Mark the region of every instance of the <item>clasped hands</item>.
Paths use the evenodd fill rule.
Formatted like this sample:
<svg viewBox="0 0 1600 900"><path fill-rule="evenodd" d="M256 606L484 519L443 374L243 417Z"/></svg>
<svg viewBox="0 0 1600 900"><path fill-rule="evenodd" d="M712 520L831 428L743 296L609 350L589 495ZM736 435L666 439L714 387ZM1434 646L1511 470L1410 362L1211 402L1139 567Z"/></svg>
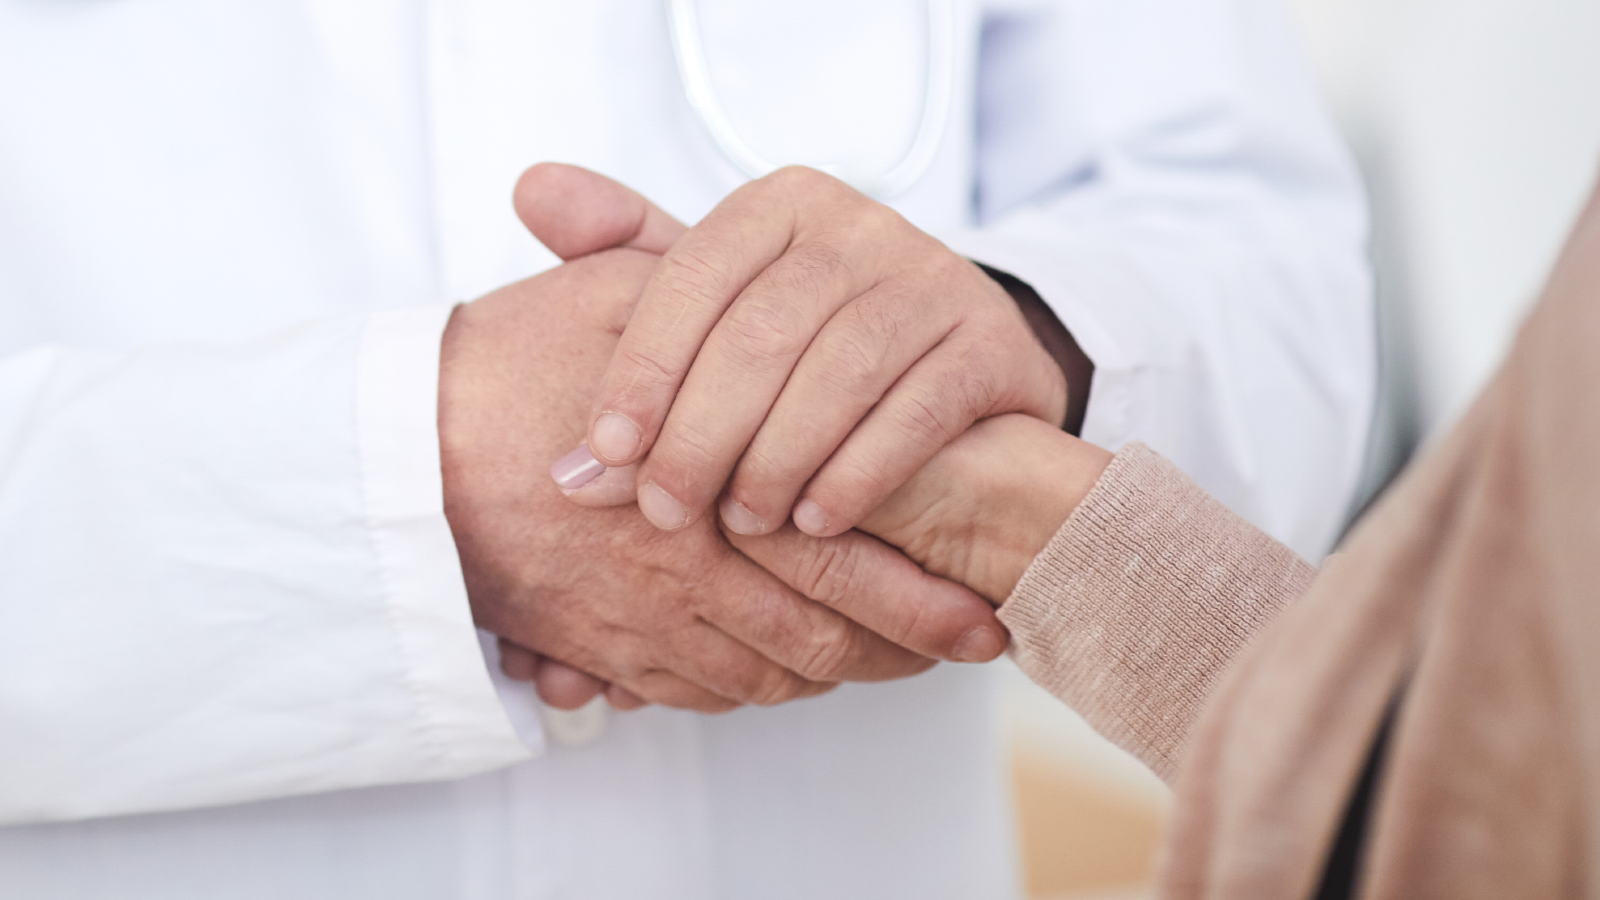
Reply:
<svg viewBox="0 0 1600 900"><path fill-rule="evenodd" d="M524 173L513 198L521 221L565 264L456 309L442 344L439 414L446 511L459 551L475 622L501 637L502 665L510 676L534 681L551 705L573 708L601 691L620 709L651 703L710 712L813 696L844 682L908 677L943 660L982 662L1000 655L1008 639L993 609L1097 478L1109 456L1060 431L1070 397L1065 377L1006 291L979 269L885 208L819 172L784 169L737 190L695 227L687 229L634 192L587 170L545 163Z"/></svg>

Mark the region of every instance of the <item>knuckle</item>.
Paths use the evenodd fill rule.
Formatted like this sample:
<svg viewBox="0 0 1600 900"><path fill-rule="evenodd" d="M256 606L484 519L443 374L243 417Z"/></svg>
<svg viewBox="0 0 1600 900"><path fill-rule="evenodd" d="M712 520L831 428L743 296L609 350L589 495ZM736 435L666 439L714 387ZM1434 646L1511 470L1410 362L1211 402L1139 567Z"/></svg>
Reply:
<svg viewBox="0 0 1600 900"><path fill-rule="evenodd" d="M852 304L844 325L821 349L821 377L827 379L829 386L850 396L876 392L885 379L890 348L898 342L902 325L897 317L881 309L857 309L868 304Z"/></svg>
<svg viewBox="0 0 1600 900"><path fill-rule="evenodd" d="M806 487L806 494L820 503L833 515L839 515L842 520L853 520L857 516L864 515L895 490L919 466L918 462L932 455L926 440L910 434L892 418L873 422L869 431L858 436L853 435L844 448L834 455Z"/></svg>
<svg viewBox="0 0 1600 900"><path fill-rule="evenodd" d="M939 243L937 252L931 254L931 258L923 261L923 270L939 284L964 286L978 283L981 287L980 296L988 298L1002 298L1010 303L1010 299L1003 289L971 261L958 255ZM982 280L976 283L974 278Z"/></svg>
<svg viewBox="0 0 1600 900"><path fill-rule="evenodd" d="M972 357L981 355L974 350L970 350L948 376L948 388L960 402L959 408L964 418L959 424L961 431L972 422L988 414L1000 400L1002 392L993 364Z"/></svg>
<svg viewBox="0 0 1600 900"><path fill-rule="evenodd" d="M669 389L678 382L678 374L674 368L661 361L664 355L659 347L628 342L619 346L618 355L625 367L627 374L623 381L622 388L625 393L632 395L651 393L660 389Z"/></svg>
<svg viewBox="0 0 1600 900"><path fill-rule="evenodd" d="M778 446L759 435L739 460L730 484L730 490L739 501L755 511L751 503L781 503L780 498L798 490L800 485L812 475L816 464L795 451L793 446Z"/></svg>
<svg viewBox="0 0 1600 900"><path fill-rule="evenodd" d="M715 302L724 292L729 266L700 241L685 240L675 247L662 259L659 272L652 279L654 285L662 289L674 300L683 305L701 306Z"/></svg>
<svg viewBox="0 0 1600 900"><path fill-rule="evenodd" d="M860 212L860 219L868 231L880 235L901 233L909 229L919 234L923 233L911 227L908 221L896 211L885 204L864 199L867 205Z"/></svg>
<svg viewBox="0 0 1600 900"><path fill-rule="evenodd" d="M825 235L811 238L785 254L784 274L788 280L787 286L797 291L818 294L839 277L850 272L850 262L847 242L838 235Z"/></svg>
<svg viewBox="0 0 1600 900"><path fill-rule="evenodd" d="M732 308L724 319L732 349L741 363L747 367L766 369L774 367L798 355L805 345L808 337L794 307L771 295L755 296L747 295Z"/></svg>
<svg viewBox="0 0 1600 900"><path fill-rule="evenodd" d="M663 429L649 460L650 468L655 469L663 465L673 468L696 470L717 466L722 462L725 455L715 437L698 424L675 417L668 420Z"/></svg>
<svg viewBox="0 0 1600 900"><path fill-rule="evenodd" d="M981 366L964 358L941 373L927 388L907 393L901 415L901 424L904 430L915 439L942 445L994 407L1000 395L994 380Z"/></svg>
<svg viewBox="0 0 1600 900"><path fill-rule="evenodd" d="M811 550L800 571L798 587L811 599L832 606L849 596L854 587L861 561L858 543L833 539L822 539L810 542Z"/></svg>
<svg viewBox="0 0 1600 900"><path fill-rule="evenodd" d="M774 171L761 180L774 188L787 191L804 190L815 187L819 180L828 177L817 170L803 165L791 164L782 167Z"/></svg>
<svg viewBox="0 0 1600 900"><path fill-rule="evenodd" d="M901 427L909 436L922 442L939 440L950 431L949 421L955 418L948 402L939 398L913 393L905 398L900 418Z"/></svg>
<svg viewBox="0 0 1600 900"><path fill-rule="evenodd" d="M720 311L737 293L741 286L730 275L738 269L736 261L705 247L684 246L690 239L686 238L663 258L645 288L644 299L652 309L671 313L669 319L676 322L697 321L709 311Z"/></svg>
<svg viewBox="0 0 1600 900"><path fill-rule="evenodd" d="M841 625L814 634L808 645L802 652L796 674L809 681L820 682L840 680L856 653L858 637L853 629Z"/></svg>
<svg viewBox="0 0 1600 900"><path fill-rule="evenodd" d="M929 616L928 604L917 602L906 604L904 608L909 610L908 614L894 619L888 625L888 633L883 635L893 643L906 646L913 640L924 633L925 629L929 627L927 620Z"/></svg>
<svg viewBox="0 0 1600 900"><path fill-rule="evenodd" d="M826 306L830 297L839 292L841 284L848 284L852 278L850 241L847 236L830 234L809 238L792 246L779 259L770 264L740 300L760 300L782 316L783 320L799 324L805 311Z"/></svg>

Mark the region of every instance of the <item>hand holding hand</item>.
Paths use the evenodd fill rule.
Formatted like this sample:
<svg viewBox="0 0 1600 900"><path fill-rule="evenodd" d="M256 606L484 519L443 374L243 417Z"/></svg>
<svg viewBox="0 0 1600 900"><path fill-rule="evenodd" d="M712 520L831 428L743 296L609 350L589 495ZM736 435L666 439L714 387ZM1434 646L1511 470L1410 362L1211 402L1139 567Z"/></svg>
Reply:
<svg viewBox="0 0 1600 900"><path fill-rule="evenodd" d="M643 294L601 383L587 442L597 460L611 467L637 464L639 507L656 526L672 531L699 521L727 485L720 514L736 534L769 534L789 519L812 536L843 534L975 420L1007 412L1024 412L1060 426L1068 404L1066 380L1006 291L979 269L887 208L820 172L790 167L740 188L669 248Z"/></svg>
<svg viewBox="0 0 1600 900"><path fill-rule="evenodd" d="M980 422L948 445L857 526L903 551L929 572L966 585L998 607L1011 592L1027 568L1096 483L1113 454L1025 415L1004 415ZM781 541L729 535L734 546L797 589L805 589L813 555L849 552L836 538L814 539L789 528Z"/></svg>
<svg viewBox="0 0 1600 900"><path fill-rule="evenodd" d="M712 712L748 702L772 703L825 691L834 681L903 677L931 666L930 656L989 659L1004 647L1004 632L982 601L964 589L928 576L899 554L880 544L878 557L851 580L847 592L823 595L834 608L788 589L733 550L709 521L669 535L651 528L629 509L590 510L565 502L551 481L536 473L578 436L591 387L607 363L656 258L635 248L585 257L458 309L445 336L441 370L440 425L448 516L458 544L477 622L511 641L610 681L638 699ZM566 167L540 167L518 191L518 210L535 234L560 253L596 243L649 247L674 224L635 195L605 181L610 201L595 201L591 174ZM566 190L585 191L585 216L573 221L558 202ZM925 601L913 610L896 600L912 593Z"/></svg>
<svg viewBox="0 0 1600 900"><path fill-rule="evenodd" d="M1112 457L1110 453L1030 417L1013 414L983 420L945 447L852 531L833 538L813 538L788 525L768 537L728 535L733 545L794 589L813 596L872 564L865 556L882 551L882 545L869 534L901 550L929 573L966 585L998 607L1100 477ZM530 680L538 674L541 693L573 708L607 688L606 683L556 663L539 668L533 656L513 649ZM612 688L608 694L614 706L626 709L636 705ZM915 605L917 597L902 600Z"/></svg>

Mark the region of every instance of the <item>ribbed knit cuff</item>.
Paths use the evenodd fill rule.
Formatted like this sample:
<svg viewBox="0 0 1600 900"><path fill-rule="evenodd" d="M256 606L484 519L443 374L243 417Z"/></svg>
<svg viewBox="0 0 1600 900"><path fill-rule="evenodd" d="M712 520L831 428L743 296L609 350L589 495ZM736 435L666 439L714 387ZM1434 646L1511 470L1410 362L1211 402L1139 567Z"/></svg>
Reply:
<svg viewBox="0 0 1600 900"><path fill-rule="evenodd" d="M1218 502L1169 462L1137 442L1118 453L1090 493L1027 570L999 614L1013 634L1013 657L1026 674L1071 706L1108 739L1136 755L1165 779L1175 774L1184 740L1214 683L1240 649L1284 605L1300 595L1317 575L1316 569Z"/></svg>

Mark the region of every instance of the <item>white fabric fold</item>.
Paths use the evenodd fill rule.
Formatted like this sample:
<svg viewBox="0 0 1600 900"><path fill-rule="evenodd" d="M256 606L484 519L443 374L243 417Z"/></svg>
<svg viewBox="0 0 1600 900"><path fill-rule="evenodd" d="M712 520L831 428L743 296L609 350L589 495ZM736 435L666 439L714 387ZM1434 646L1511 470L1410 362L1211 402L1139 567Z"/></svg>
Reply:
<svg viewBox="0 0 1600 900"><path fill-rule="evenodd" d="M439 336L447 309L325 319L239 345L166 344L118 355L44 347L0 361L0 549L0 722L0 822L42 821L196 807L378 784L460 777L528 757L493 692L476 641L442 504L434 422Z"/></svg>

